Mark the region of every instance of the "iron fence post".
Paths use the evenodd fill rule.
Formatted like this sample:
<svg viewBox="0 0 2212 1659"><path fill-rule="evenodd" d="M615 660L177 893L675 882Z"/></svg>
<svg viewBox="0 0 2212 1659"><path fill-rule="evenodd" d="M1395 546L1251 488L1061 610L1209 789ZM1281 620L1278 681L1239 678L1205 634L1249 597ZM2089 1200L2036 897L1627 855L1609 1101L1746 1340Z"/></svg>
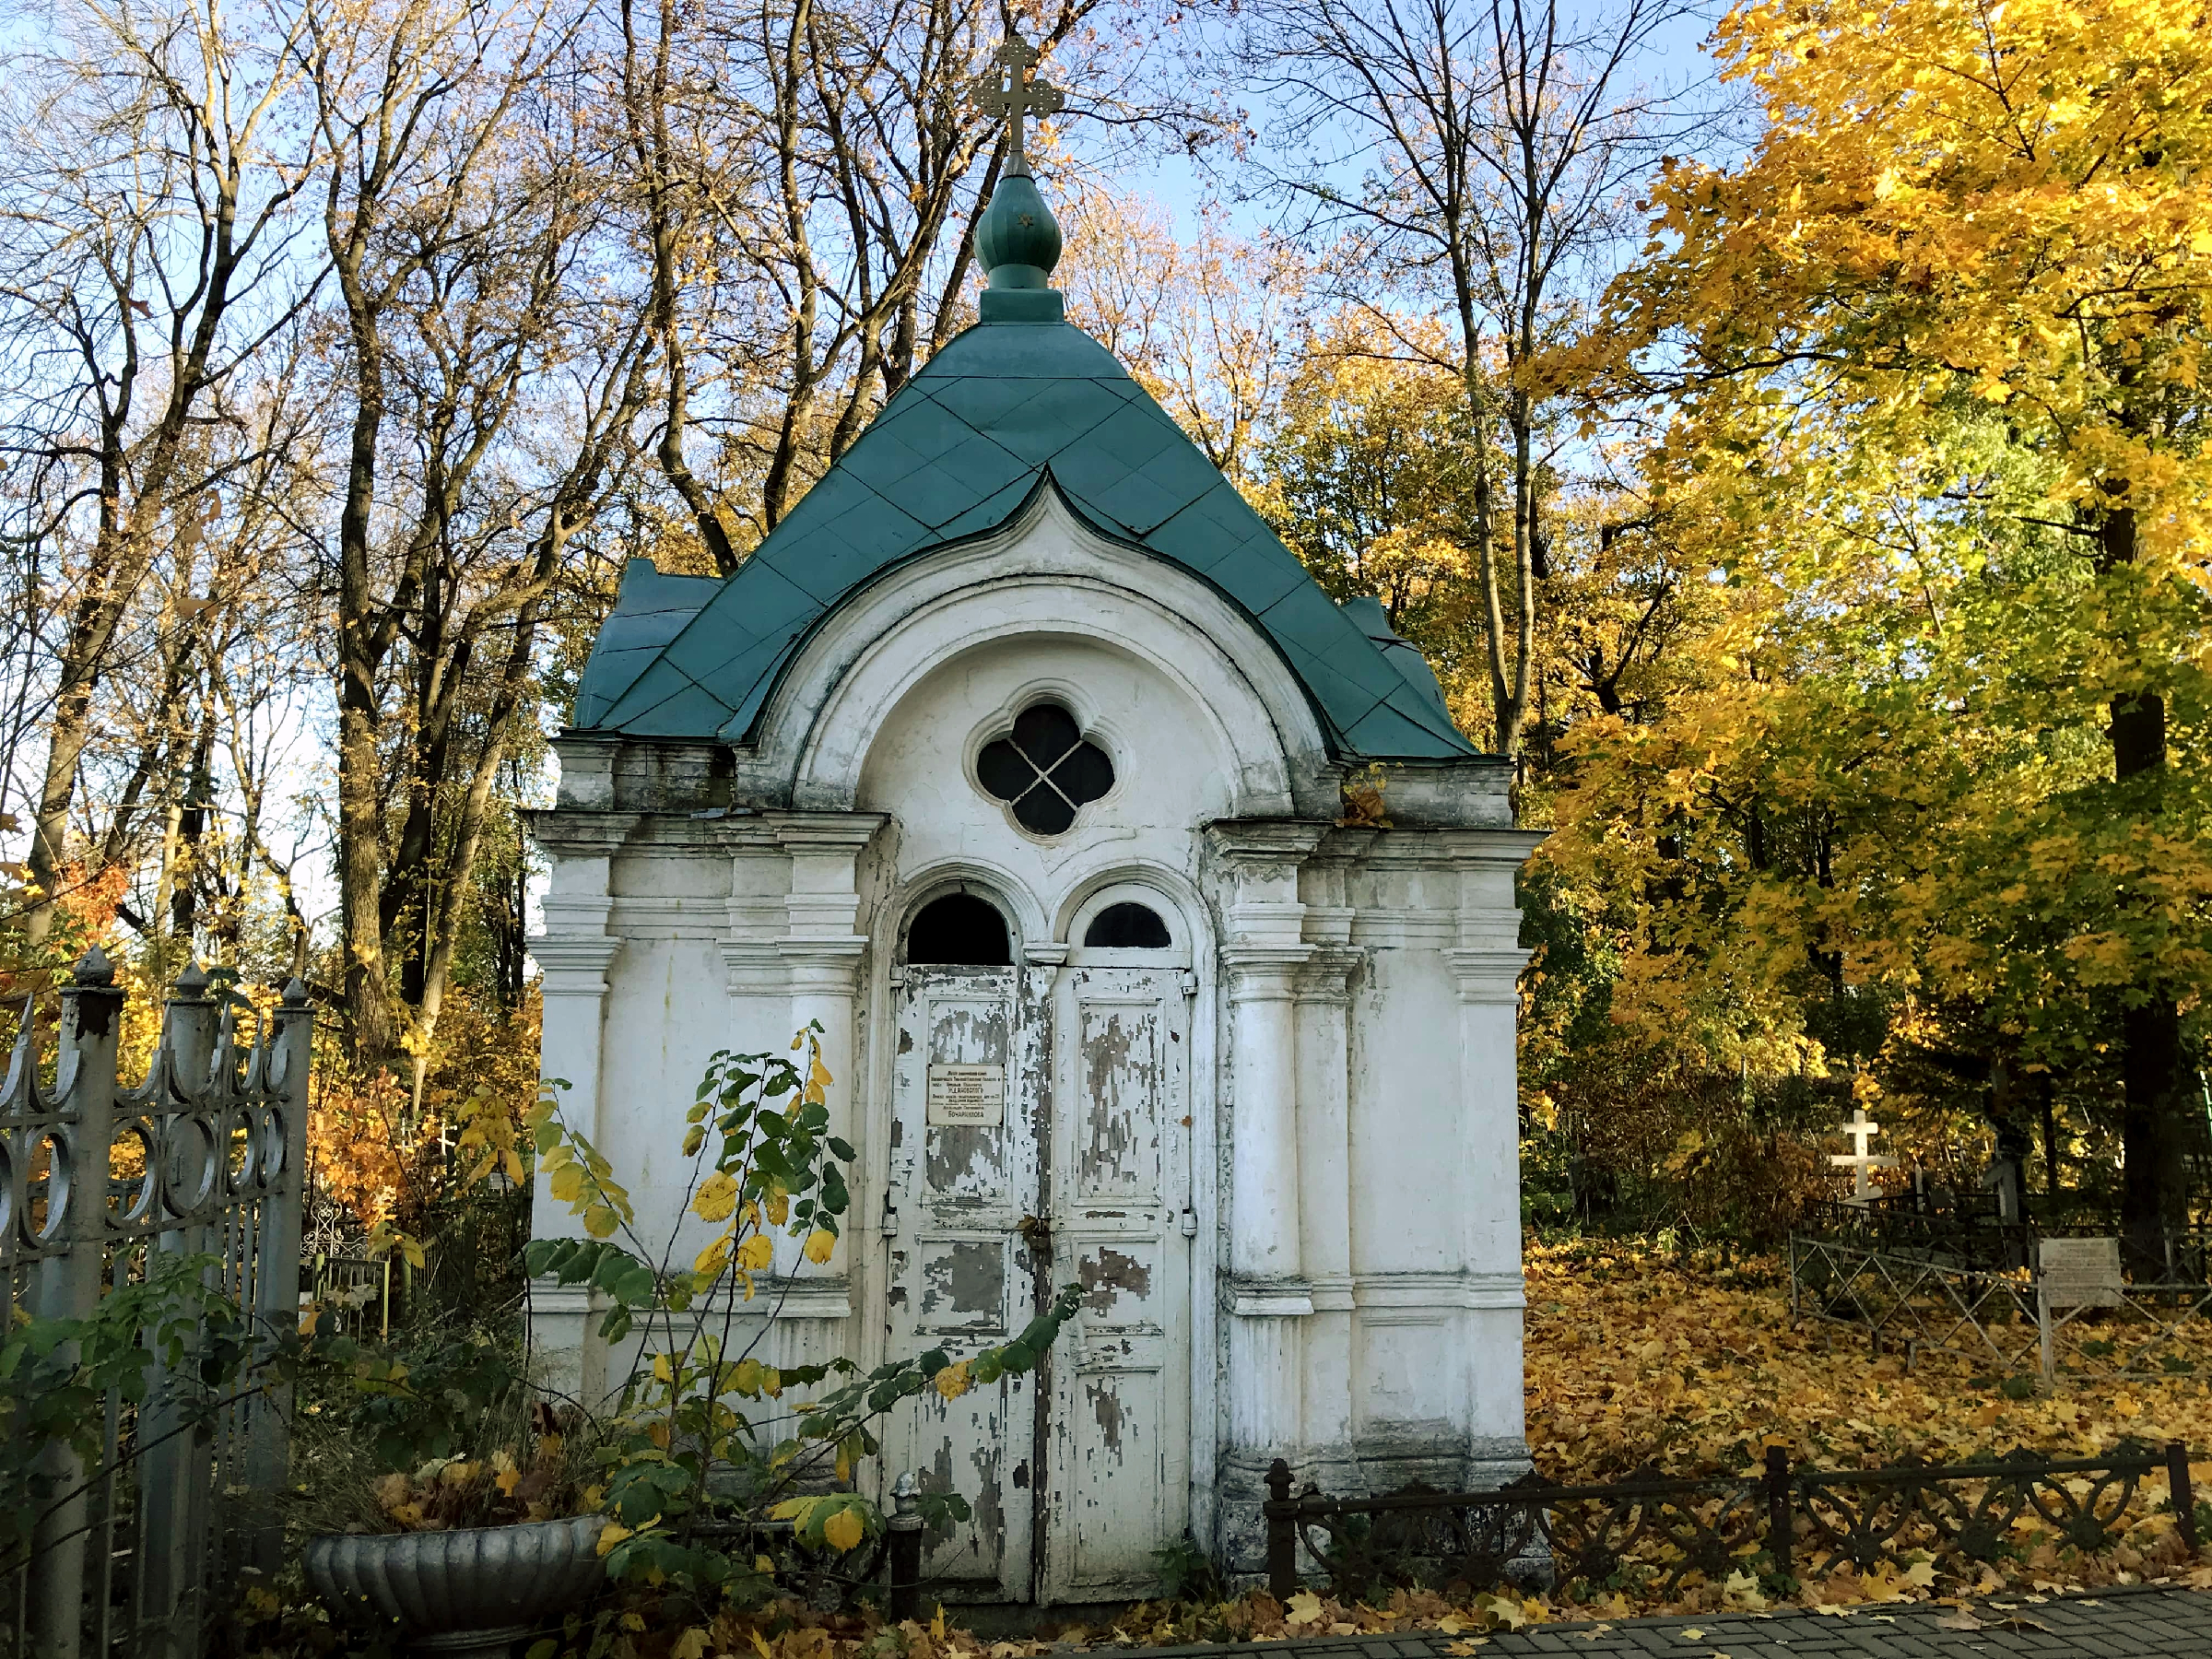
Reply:
<svg viewBox="0 0 2212 1659"><path fill-rule="evenodd" d="M2171 1441L2167 1444L2166 1456L2170 1485L2170 1497L2176 1515L2177 1531L2184 1546L2194 1554L2198 1547L2188 1449L2184 1441Z"/></svg>
<svg viewBox="0 0 2212 1659"><path fill-rule="evenodd" d="M73 985L64 990L54 1101L67 1126L50 1140L47 1194L49 1225L68 1247L39 1263L35 1311L45 1319L84 1319L96 1312L103 1284L120 1008L124 999L107 958L95 945L73 970ZM34 1533L31 1609L33 1650L46 1659L77 1659L82 1651L86 1559L92 1532L84 1462L74 1449L57 1439L42 1449L43 1470L57 1499L40 1521ZM58 1350L58 1357L73 1361L78 1348L73 1342ZM104 1648L105 1607L97 1613Z"/></svg>
<svg viewBox="0 0 2212 1659"><path fill-rule="evenodd" d="M147 1653L166 1656L196 1654L201 1611L199 1592L206 1561L212 1480L213 1425L194 1419L197 1354L187 1350L179 1368L152 1367L147 1402L140 1412L141 1442L148 1446L140 1466L137 1609ZM158 1127L164 1165L159 1179L163 1208L190 1209L188 1190L195 1184L193 1158L223 1158L223 1143L213 1127L204 1143L187 1135L184 1126L212 1098L210 1077L219 1015L207 974L193 960L179 977L166 1004L144 1108ZM199 1254L206 1246L205 1224L188 1220L162 1230L147 1241L149 1251L173 1255Z"/></svg>
<svg viewBox="0 0 2212 1659"><path fill-rule="evenodd" d="M888 1617L893 1623L920 1618L919 1585L923 1523L919 1514L914 1478L911 1472L901 1472L893 1488L894 1512L888 1523Z"/></svg>
<svg viewBox="0 0 2212 1659"><path fill-rule="evenodd" d="M2055 1335L2048 1288L2039 1265L2035 1269L2040 1368L2045 1392L2053 1392L2055 1385Z"/></svg>
<svg viewBox="0 0 2212 1659"><path fill-rule="evenodd" d="M1278 1602L1286 1602L1297 1591L1296 1551L1296 1530L1291 1495L1291 1473L1286 1462L1278 1457L1271 1463L1265 1479L1269 1499L1263 1508L1266 1524L1269 1590Z"/></svg>
<svg viewBox="0 0 2212 1659"><path fill-rule="evenodd" d="M1768 1514L1768 1548L1777 1572L1787 1574L1794 1572L1794 1524L1791 1463L1787 1448L1771 1444L1766 1448L1764 1483Z"/></svg>
<svg viewBox="0 0 2212 1659"><path fill-rule="evenodd" d="M266 1070L263 1082L279 1100L268 1120L265 1154L279 1160L259 1204L253 1310L256 1334L256 1363L267 1367L297 1333L307 1126L313 1018L306 984L296 976L285 986L265 1053L257 1060ZM282 1567L283 1531L274 1500L288 1485L291 1384L266 1381L248 1403L245 1475L254 1511L249 1517L244 1562L272 1581Z"/></svg>

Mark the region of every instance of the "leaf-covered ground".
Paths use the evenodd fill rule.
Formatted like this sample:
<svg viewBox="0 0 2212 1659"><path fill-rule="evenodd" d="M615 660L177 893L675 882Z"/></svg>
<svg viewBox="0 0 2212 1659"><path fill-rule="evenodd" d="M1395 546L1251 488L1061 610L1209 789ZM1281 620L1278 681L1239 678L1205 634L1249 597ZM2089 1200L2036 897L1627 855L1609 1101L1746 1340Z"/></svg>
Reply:
<svg viewBox="0 0 2212 1659"><path fill-rule="evenodd" d="M1775 1262L1677 1261L1640 1246L1535 1245L1528 1251L1527 1416L1530 1450L1542 1475L1567 1483L1618 1479L1648 1463L1669 1474L1750 1470L1771 1439L1798 1460L1830 1467L1876 1466L1912 1456L1941 1463L2025 1448L2057 1456L2093 1456L2127 1441L2184 1440L2203 1455L2212 1445L2212 1355L2186 1338L2171 1347L2196 1371L2146 1381L2071 1383L2054 1397L2009 1398L2001 1380L1952 1359L1874 1358L1847 1333L1791 1327L1785 1284ZM1692 1573L1672 1597L1644 1584L1632 1559L1618 1583L1574 1594L1466 1596L1400 1592L1362 1604L1302 1593L1285 1606L1267 1594L1138 1605L1102 1623L1048 1619L1032 1639L999 1641L963 1627L958 1608L929 1622L897 1625L785 1606L766 1616L725 1614L703 1625L675 1619L649 1596L617 1610L562 1651L585 1659L1030 1659L1053 1652L1439 1628L1461 1638L1457 1652L1476 1653L1488 1629L1551 1619L1751 1610L1799 1602L1836 1612L1897 1601L1960 1600L2006 1592L2028 1598L2147 1579L2212 1587L2212 1551L2192 1559L2181 1547L2161 1477L2153 1477L2123 1547L2100 1557L2077 1554L2041 1522L2015 1528L2004 1563L1962 1579L1912 1547L1871 1572L1801 1559L1794 1584L1749 1561L1717 1583ZM333 1653L337 1643L265 1642L240 1629L230 1653ZM2212 1492L2212 1462L2197 1463L2197 1492ZM2212 1503L2199 1504L2200 1532L2212 1536ZM265 1597L273 1634L276 1598Z"/></svg>

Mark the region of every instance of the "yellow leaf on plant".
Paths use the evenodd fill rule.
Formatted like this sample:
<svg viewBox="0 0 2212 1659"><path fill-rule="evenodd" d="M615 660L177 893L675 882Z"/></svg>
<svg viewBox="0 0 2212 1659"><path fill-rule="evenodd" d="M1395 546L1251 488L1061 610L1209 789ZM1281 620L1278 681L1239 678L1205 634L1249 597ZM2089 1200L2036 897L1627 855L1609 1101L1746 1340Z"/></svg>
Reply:
<svg viewBox="0 0 2212 1659"><path fill-rule="evenodd" d="M753 1645L760 1659L774 1659L774 1655L757 1628L748 1632Z"/></svg>
<svg viewBox="0 0 2212 1659"><path fill-rule="evenodd" d="M860 1543L865 1532L861 1514L848 1507L825 1520L822 1530L823 1538L830 1547L841 1552L850 1550Z"/></svg>
<svg viewBox="0 0 2212 1659"><path fill-rule="evenodd" d="M704 1659L709 1648L710 1635L706 1630L695 1627L680 1632L670 1650L670 1659Z"/></svg>
<svg viewBox="0 0 2212 1659"><path fill-rule="evenodd" d="M605 1557L623 1539L631 1535L631 1530L610 1519L599 1535L596 1553L601 1557Z"/></svg>
<svg viewBox="0 0 2212 1659"><path fill-rule="evenodd" d="M963 1360L940 1370L935 1377L935 1386L942 1397L948 1401L959 1397L969 1392L971 1385L968 1361Z"/></svg>
<svg viewBox="0 0 2212 1659"><path fill-rule="evenodd" d="M825 1264L829 1262L835 1248L836 1235L826 1230L818 1229L810 1233L805 1243L805 1253L809 1260L818 1264Z"/></svg>
<svg viewBox="0 0 2212 1659"><path fill-rule="evenodd" d="M735 1208L739 1188L738 1182L725 1171L716 1171L702 1182L693 1200L692 1211L702 1219L718 1222L727 1219Z"/></svg>
<svg viewBox="0 0 2212 1659"><path fill-rule="evenodd" d="M773 1258L772 1243L766 1235L757 1233L740 1242L735 1253L735 1259L739 1266L748 1271L757 1272L765 1271L771 1265Z"/></svg>

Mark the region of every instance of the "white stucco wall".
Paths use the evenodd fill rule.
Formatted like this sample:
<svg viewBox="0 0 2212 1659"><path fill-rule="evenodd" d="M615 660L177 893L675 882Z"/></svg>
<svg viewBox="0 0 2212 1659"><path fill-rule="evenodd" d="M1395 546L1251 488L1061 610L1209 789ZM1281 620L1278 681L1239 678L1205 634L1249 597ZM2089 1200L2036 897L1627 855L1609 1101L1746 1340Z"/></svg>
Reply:
<svg viewBox="0 0 2212 1659"><path fill-rule="evenodd" d="M1278 1453L1331 1490L1510 1476L1525 1466L1521 1412L1519 1218L1513 1074L1514 869L1535 838L1500 828L1343 830L1333 823L1339 778L1303 695L1259 631L1195 578L1094 536L1049 501L1001 538L924 558L848 600L807 642L768 706L758 745L724 763L699 746L651 755L590 735L564 744L563 805L535 824L554 869L547 907L547 1072L575 1078L574 1111L663 1230L682 1209L676 1147L701 1065L716 1048L782 1048L805 1017L830 1027L834 1111L858 1148L846 1248L787 1297L771 1348L783 1361L835 1350L874 1364L884 1344L883 1249L894 992L902 929L919 905L958 882L990 896L1010 916L1017 957L1047 987L1105 897L1140 893L1168 916L1191 965L1192 1282L1174 1304L1190 1343L1190 1518L1237 1565L1254 1566L1258 1484ZM974 751L1038 699L1059 701L1113 759L1117 782L1064 837L1030 836L973 782ZM582 1295L539 1293L535 1333L554 1375L587 1394L612 1386L625 1361L593 1355ZM1401 798L1446 805L1460 824L1494 822L1498 773L1476 766L1425 776ZM562 1232L566 1218L540 1194L538 1231Z"/></svg>

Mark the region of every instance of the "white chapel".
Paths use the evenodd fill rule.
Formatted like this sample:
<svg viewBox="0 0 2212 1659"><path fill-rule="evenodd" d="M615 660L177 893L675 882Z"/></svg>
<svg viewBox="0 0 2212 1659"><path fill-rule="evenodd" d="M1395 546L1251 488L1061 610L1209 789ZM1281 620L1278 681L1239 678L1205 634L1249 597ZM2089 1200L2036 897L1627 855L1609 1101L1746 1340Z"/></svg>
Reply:
<svg viewBox="0 0 2212 1659"><path fill-rule="evenodd" d="M1524 1471L1515 1064L1518 868L1537 838L1512 828L1505 762L1476 753L1452 724L1433 673L1369 599L1338 606L1105 347L1066 322L1050 280L1061 238L1018 147L978 228L982 320L931 359L734 576L715 581L629 566L560 738L559 802L533 825L551 870L543 932L544 1075L570 1080L564 1110L612 1160L646 1217L680 1210L682 1119L711 1053L785 1048L797 1027L821 1023L834 1124L857 1150L845 1235L828 1266L787 1262L764 1359L884 1358L1007 1341L1063 1283L1086 1287L1082 1314L1037 1374L902 1406L868 1481L903 1472L968 1498L973 1519L935 1547L924 1571L946 1599L1074 1602L1130 1598L1154 1587L1154 1551L1187 1534L1233 1571L1259 1567L1262 1476L1276 1456L1331 1494L1501 1482ZM533 1340L587 1394L618 1386L624 1360L599 1351L585 1291L537 1289ZM1386 828L1346 811L1345 785L1381 763ZM568 1210L540 1195L538 1229L561 1231Z"/></svg>

